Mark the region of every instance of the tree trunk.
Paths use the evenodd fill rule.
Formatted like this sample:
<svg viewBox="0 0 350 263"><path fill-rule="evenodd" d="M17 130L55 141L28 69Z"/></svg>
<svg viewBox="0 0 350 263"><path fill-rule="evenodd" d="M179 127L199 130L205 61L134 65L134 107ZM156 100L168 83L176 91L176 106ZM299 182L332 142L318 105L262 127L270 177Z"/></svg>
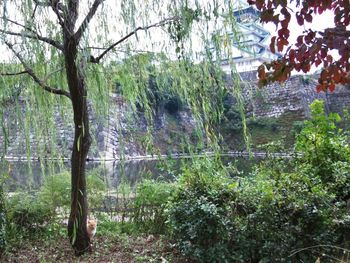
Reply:
<svg viewBox="0 0 350 263"><path fill-rule="evenodd" d="M88 208L85 171L87 155L91 144L91 139L89 131L89 123L87 101L87 90L85 82L84 69L84 62L77 62L77 44L76 39L67 34L64 43L64 51L67 80L70 92L73 107L75 131L73 149L71 159L71 209L68 224L68 235L71 243L76 255L80 255L90 249L90 240L87 233L86 221L87 221Z"/></svg>
<svg viewBox="0 0 350 263"><path fill-rule="evenodd" d="M73 150L71 160L71 208L68 225L68 235L73 248L74 248L76 255L80 255L87 251L90 247L90 240L87 233L87 229L86 225L88 209L86 186L86 177L85 168L87 155L90 147L91 141L89 133L87 108L86 103L82 110L84 116L81 123L85 123L84 127L80 123L75 123L75 133Z"/></svg>

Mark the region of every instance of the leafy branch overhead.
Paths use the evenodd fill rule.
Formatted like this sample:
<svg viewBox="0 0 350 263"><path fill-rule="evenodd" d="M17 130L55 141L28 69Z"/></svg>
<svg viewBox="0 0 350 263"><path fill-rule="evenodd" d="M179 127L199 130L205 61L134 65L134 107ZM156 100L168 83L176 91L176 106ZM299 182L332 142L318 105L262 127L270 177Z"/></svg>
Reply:
<svg viewBox="0 0 350 263"><path fill-rule="evenodd" d="M62 89L54 88L49 86L45 84L45 82L38 77L30 67L24 60L20 54L14 49L13 45L5 41L6 42L4 42L20 61L25 69L26 70L18 73L7 73L7 76L14 75L22 74L26 73L30 75L35 82L42 88L46 91L54 94L66 96L66 97L71 98L70 94L69 92Z"/></svg>
<svg viewBox="0 0 350 263"><path fill-rule="evenodd" d="M265 63L258 68L259 84L262 86L274 81L278 81L283 82L288 78L293 70L301 71L305 73L309 72L312 66L323 66L319 79L317 91L335 90L335 84L350 84L350 65L349 61L350 55L350 32L347 27L350 25L350 4L348 0L291 0L289 4L287 0L248 0L249 5L255 5L258 10L261 11L261 21L265 23L271 22L276 25L277 36L272 37L270 46L271 52L276 52L276 49L281 52L286 49L283 57L270 63ZM296 43L289 43L291 19L294 14L299 26L304 26L308 23L312 23L314 16L322 16L326 11L330 11L334 13L334 27L329 27L322 31L310 29L305 29L302 34L298 36ZM334 51L337 51L339 57L334 55ZM294 3L296 7L290 8Z"/></svg>
<svg viewBox="0 0 350 263"><path fill-rule="evenodd" d="M4 15L1 19L23 29L21 32L14 32L0 28L0 33L7 35L24 38L27 38L40 41L50 45L62 52L64 52L64 46L57 40L47 37L42 36L29 26L20 23L5 16ZM62 89L53 88L45 84L45 81L40 79L20 54L14 49L14 45L7 41L4 41L5 45L9 48L21 63L25 70L14 73L0 73L1 76L9 76L25 74L30 75L35 82L46 91L51 93L65 96L69 98L71 97L69 92ZM100 63L105 56L116 47L134 35L139 31L145 31L157 27L161 27L175 22L181 19L178 15L173 17L165 18L160 21L143 27L139 26L117 41L104 49L104 51L96 57L91 55L88 62L95 63ZM78 44L80 40L87 28L89 23L94 16L99 6L105 0L95 0L88 12L82 23L75 33L70 32L72 36ZM66 12L65 6L58 1L53 1L43 2L35 1L35 7L33 13L33 17L38 7L46 7L52 8L57 15L60 25L65 29L65 20L63 12Z"/></svg>

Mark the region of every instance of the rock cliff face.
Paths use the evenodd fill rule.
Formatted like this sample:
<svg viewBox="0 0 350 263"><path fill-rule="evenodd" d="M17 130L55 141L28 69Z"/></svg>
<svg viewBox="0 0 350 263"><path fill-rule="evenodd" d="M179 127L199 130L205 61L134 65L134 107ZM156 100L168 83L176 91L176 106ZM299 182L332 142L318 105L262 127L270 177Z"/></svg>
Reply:
<svg viewBox="0 0 350 263"><path fill-rule="evenodd" d="M163 108L155 110L153 125L149 126L142 112L133 112L121 96L113 94L111 98L109 113L107 117L101 120L96 117L91 109L91 128L94 141L91 151L90 158L114 159L123 156L141 156L150 152L171 153L182 151L183 141L194 141L195 122L187 108L174 112L169 112ZM334 93L317 93L315 89L317 77L313 76L293 76L284 84L273 84L261 89L256 87L256 73L242 73L241 89L244 101L246 116L251 119L269 119L274 120L274 127L255 129L253 124L251 131L254 143L258 144L266 142L262 133L271 137L288 136L291 130L294 121L306 119L309 115L309 104L315 99L323 99L326 103L326 110L341 113L344 107L350 110L350 87L338 87ZM59 150L69 159L73 135L73 128L70 123L71 117L68 113L61 114L57 113L54 118L56 133L50 138L43 136L38 138L32 134L26 136L23 132L23 127L16 126L16 114L12 113L13 109L11 105L5 111L4 118L8 124L8 130L0 130L0 151L4 151L5 139L4 132L7 132L8 148L6 152L6 156L26 156L26 142L29 142L32 156L37 157L39 150L50 156L50 146L46 149L39 145L49 146L55 136ZM224 138L229 148L239 148L243 139L237 134L230 133L224 134ZM148 132L153 133L153 142L144 135ZM233 96L230 101L235 104ZM228 85L232 85L232 81L228 81Z"/></svg>
<svg viewBox="0 0 350 263"><path fill-rule="evenodd" d="M316 99L325 100L326 112L336 112L342 114L343 109L350 109L350 87L338 86L333 93L325 92L316 93L316 88L318 76L314 75L302 76L293 76L286 82L282 84L274 83L262 88L257 87L256 72L241 73L241 89L245 104L245 112L248 120L247 122L252 139L252 144L253 148L272 141L273 140L281 140L286 148L292 147L297 129L297 122L307 119L310 115L309 105ZM230 148L236 148L241 149L245 147L242 143L243 139L238 130L224 133L224 136Z"/></svg>
<svg viewBox="0 0 350 263"><path fill-rule="evenodd" d="M309 108L310 103L316 99L324 100L325 102L327 111L337 112L341 113L343 108L347 108L350 109L350 87L339 86L333 93L323 92L317 93L315 88L317 81L317 76L293 76L286 82L282 84L277 83L271 84L263 88L258 88L255 84L257 80L254 73L242 73L242 87L245 100L248 104L247 113L259 117L279 117L284 114L290 112L299 112L305 119L310 115Z"/></svg>

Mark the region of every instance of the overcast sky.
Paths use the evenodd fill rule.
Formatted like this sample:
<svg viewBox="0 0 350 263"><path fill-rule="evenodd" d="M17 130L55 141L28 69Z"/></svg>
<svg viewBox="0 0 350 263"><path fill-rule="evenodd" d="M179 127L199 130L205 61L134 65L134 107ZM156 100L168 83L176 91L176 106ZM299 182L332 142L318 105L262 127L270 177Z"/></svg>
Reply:
<svg viewBox="0 0 350 263"><path fill-rule="evenodd" d="M322 30L328 27L334 27L333 18L333 13L329 11L315 17L312 23L306 23L305 27L300 27L297 23L294 15L292 15L292 19L289 27L291 34L290 39L290 43L295 43L297 36L301 34L305 30L309 28L316 30ZM152 29L152 34L156 36L153 40L155 40L155 43L150 44L150 41L142 41L142 38L137 40L135 37L133 37L127 41L134 44L132 45L141 49L149 49L157 50L157 46L159 50L164 41L161 37L165 37L165 34L159 29ZM121 36L125 35L126 32L131 30L131 28L124 30L124 33L117 25L118 21L113 20L110 18L108 22L111 24L116 23L115 28L115 33L110 33L106 38L114 41L118 40ZM111 13L121 12L121 0L106 0L109 5L105 5L110 9L114 6L115 8ZM159 21L159 18L156 17L152 18L146 16L147 22L143 20L139 20L137 26L153 23ZM263 27L269 30L273 36L276 32L275 25L271 23L267 24L264 24ZM176 48L172 47L169 49L169 53L173 52L172 56L176 57L175 54L175 49ZM14 10L9 10L10 16L15 15L16 11ZM0 47L2 54L9 52L10 51L3 52L4 49ZM97 28L89 33L98 32ZM201 46L195 42L194 46L196 47ZM202 0L208 3L210 0ZM99 19L98 15L95 20ZM145 0L145 3L149 1ZM112 10L104 10L106 11L110 11ZM102 32L104 30L98 30ZM99 43L102 45L105 43ZM165 8L164 6L161 8Z"/></svg>

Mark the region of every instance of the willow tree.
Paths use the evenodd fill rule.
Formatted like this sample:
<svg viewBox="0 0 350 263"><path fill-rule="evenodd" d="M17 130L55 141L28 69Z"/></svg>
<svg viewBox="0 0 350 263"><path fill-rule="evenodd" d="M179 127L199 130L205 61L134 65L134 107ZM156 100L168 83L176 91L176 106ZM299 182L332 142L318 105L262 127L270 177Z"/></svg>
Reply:
<svg viewBox="0 0 350 263"><path fill-rule="evenodd" d="M23 96L39 96L41 105L62 104L70 104L73 109L74 135L71 158L71 208L68 226L68 236L76 253L81 254L88 250L90 243L86 228L88 208L85 172L85 165L91 142L88 105L90 96L92 101L108 100L108 93L113 83L109 82L112 73L104 74L112 61L118 61L138 52L164 52L174 59L184 60L169 74L178 74L184 77L172 84L173 88L178 88L189 103L203 124L211 112L216 112L217 118L221 113L213 110L213 106L205 93L213 85L222 86L221 78L214 77L210 65L201 74L207 74L206 81L195 82L190 75L194 59L208 65L212 63L219 63L221 54L232 57L229 31L237 35L231 10L235 7L233 1L219 0L208 1L168 0L159 1L129 0L116 1L112 0L16 0L8 1L0 1L1 12L0 21L0 48L5 51L2 62L6 64L5 72L0 72L3 78L23 79L26 87L21 91ZM147 86L140 81L133 81L142 70L133 65L122 85L130 86L129 95L136 97L145 98ZM202 129L208 131L208 125L204 124ZM215 31L215 41L210 40ZM211 63L204 63L208 58ZM88 79L97 79L94 82Z"/></svg>

